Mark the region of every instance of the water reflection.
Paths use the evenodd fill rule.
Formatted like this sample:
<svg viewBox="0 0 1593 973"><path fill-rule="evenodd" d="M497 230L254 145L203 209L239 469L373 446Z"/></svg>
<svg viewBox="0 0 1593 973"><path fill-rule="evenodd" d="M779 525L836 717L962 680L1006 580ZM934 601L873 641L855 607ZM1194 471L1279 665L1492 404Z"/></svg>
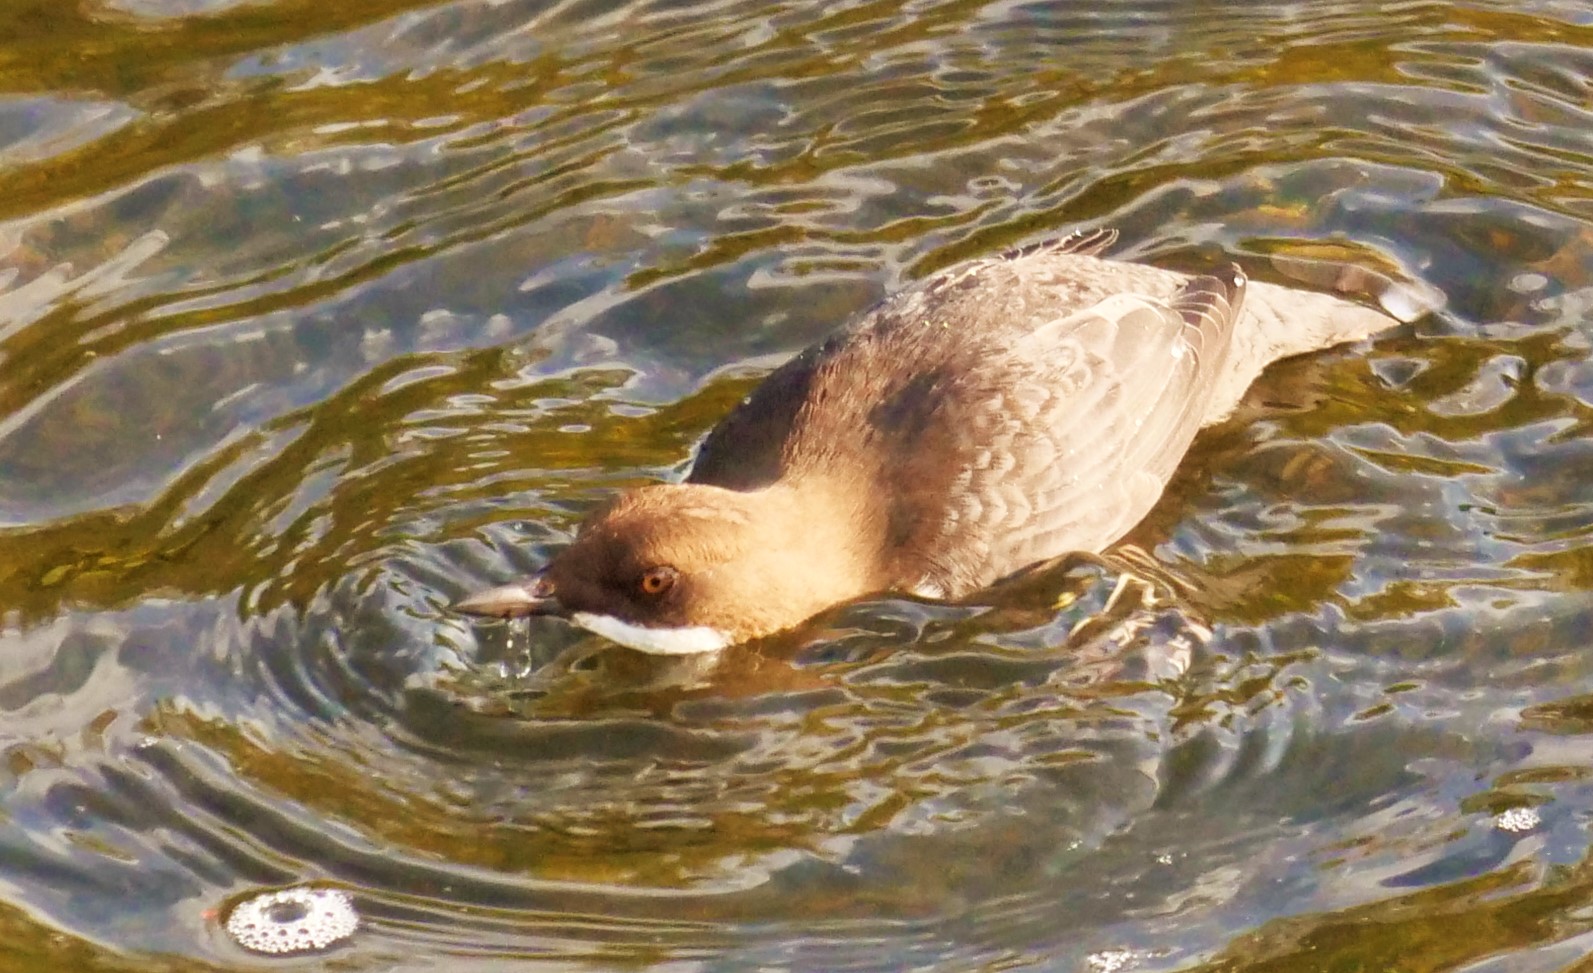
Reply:
<svg viewBox="0 0 1593 973"><path fill-rule="evenodd" d="M444 957L587 965L885 969L1434 966L1585 952L1589 509L1593 232L1588 223L1593 17L1572 2L1110 6L1027 3L829 4L135 0L66 6L38 1L0 11L0 710L3 714L0 917L16 968L233 968L249 962L222 930L226 909L251 893L300 886L348 891L363 923L336 961L429 969ZM1275 366L1234 418L1203 436L1166 497L1122 550L1050 564L957 606L877 598L715 663L648 660L556 627L467 626L441 609L457 593L534 568L610 489L677 473L695 440L770 367L894 286L960 259L1084 222L1120 227L1130 256L1192 266L1235 257L1264 277L1276 255L1352 260L1433 286L1448 308L1374 342ZM1497 826L1515 808L1538 815L1524 832Z"/></svg>

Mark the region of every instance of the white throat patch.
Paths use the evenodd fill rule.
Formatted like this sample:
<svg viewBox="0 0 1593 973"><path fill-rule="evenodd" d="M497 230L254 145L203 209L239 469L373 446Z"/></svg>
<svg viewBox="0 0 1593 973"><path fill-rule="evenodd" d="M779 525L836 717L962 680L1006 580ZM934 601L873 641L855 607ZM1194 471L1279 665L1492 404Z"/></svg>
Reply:
<svg viewBox="0 0 1593 973"><path fill-rule="evenodd" d="M569 617L576 625L619 644L641 652L660 655L687 655L717 651L730 646L730 639L722 632L711 627L701 626L666 628L651 628L624 621L613 616L576 611Z"/></svg>

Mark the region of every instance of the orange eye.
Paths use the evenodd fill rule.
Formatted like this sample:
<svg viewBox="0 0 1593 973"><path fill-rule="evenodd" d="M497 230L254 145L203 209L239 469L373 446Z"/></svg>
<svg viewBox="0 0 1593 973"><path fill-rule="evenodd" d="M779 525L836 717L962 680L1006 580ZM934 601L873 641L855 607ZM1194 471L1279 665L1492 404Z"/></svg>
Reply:
<svg viewBox="0 0 1593 973"><path fill-rule="evenodd" d="M672 567L666 565L651 568L642 575L639 584L640 590L645 594L653 596L661 595L670 589L675 583L679 573Z"/></svg>

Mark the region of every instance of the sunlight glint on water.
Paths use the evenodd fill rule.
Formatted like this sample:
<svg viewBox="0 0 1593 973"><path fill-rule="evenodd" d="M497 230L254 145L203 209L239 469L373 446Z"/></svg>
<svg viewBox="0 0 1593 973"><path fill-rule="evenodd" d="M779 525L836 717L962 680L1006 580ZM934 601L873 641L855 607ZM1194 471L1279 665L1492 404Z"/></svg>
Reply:
<svg viewBox="0 0 1593 973"><path fill-rule="evenodd" d="M75 6L29 0L0 9L0 780L1 967L22 971L257 966L225 931L230 909L283 888L347 891L360 927L323 959L379 967L1050 970L1566 967L1587 950L1588 713L1593 455L1592 19L1579 3L891 4L109 0ZM470 626L444 609L460 593L533 570L613 488L678 475L694 443L764 372L894 287L964 258L1092 223L1118 227L1124 256L1193 268L1232 258L1266 278L1277 254L1362 263L1436 289L1447 309L1368 344L1279 364L1230 421L1202 436L1162 502L1121 550L1049 564L959 606L885 598L833 610L783 638L719 660L647 660L550 623Z"/></svg>

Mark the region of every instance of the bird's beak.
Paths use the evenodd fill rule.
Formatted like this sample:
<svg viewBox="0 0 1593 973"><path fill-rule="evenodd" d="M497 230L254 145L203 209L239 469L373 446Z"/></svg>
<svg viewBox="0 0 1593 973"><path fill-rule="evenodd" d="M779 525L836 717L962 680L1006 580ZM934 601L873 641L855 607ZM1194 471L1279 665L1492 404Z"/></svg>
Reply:
<svg viewBox="0 0 1593 973"><path fill-rule="evenodd" d="M551 582L543 576L535 576L517 582L477 592L460 599L451 606L452 610L471 615L508 618L536 615L563 615L563 609L555 596Z"/></svg>

